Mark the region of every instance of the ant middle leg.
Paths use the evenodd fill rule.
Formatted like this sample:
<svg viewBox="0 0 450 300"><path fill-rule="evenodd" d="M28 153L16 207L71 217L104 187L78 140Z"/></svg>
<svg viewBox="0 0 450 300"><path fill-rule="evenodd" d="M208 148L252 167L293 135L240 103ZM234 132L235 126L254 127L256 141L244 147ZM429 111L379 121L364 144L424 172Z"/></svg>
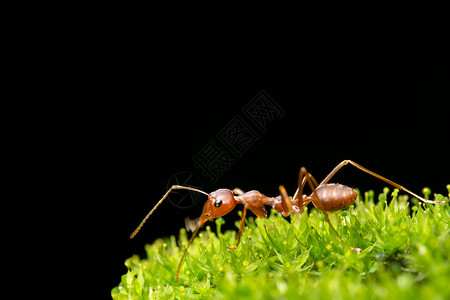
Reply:
<svg viewBox="0 0 450 300"><path fill-rule="evenodd" d="M299 213L303 212L303 206L307 205L312 199L304 203L303 200L303 190L307 181L312 191L314 191L318 184L312 174L307 171L305 167L302 167L299 172L298 183L298 187L291 201L283 185L279 186L280 194L282 199L283 215L288 215L290 212ZM298 208L294 209L293 202Z"/></svg>
<svg viewBox="0 0 450 300"><path fill-rule="evenodd" d="M312 201L312 198L308 199L307 201L303 203L303 190L306 183L307 182L312 192L314 192L317 187L319 186L317 182L310 172L308 172L305 167L302 167L299 173L299 177L298 188L294 196L294 199L297 199L300 206L300 210L303 211L303 206L304 206L308 204Z"/></svg>
<svg viewBox="0 0 450 300"><path fill-rule="evenodd" d="M305 167L302 167L299 172L298 183L298 187L294 195L293 199L297 199L299 197L301 198L303 193L303 189L305 185L308 178L311 178L313 183L314 188L318 186L318 184L314 177L307 171Z"/></svg>

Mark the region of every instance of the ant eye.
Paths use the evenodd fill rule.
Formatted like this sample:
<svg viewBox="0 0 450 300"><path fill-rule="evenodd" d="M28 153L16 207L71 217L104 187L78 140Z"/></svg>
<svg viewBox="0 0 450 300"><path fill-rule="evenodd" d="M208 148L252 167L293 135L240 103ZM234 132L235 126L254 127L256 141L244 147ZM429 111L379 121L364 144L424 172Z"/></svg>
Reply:
<svg viewBox="0 0 450 300"><path fill-rule="evenodd" d="M222 204L222 200L216 200L214 204L215 207L220 207Z"/></svg>

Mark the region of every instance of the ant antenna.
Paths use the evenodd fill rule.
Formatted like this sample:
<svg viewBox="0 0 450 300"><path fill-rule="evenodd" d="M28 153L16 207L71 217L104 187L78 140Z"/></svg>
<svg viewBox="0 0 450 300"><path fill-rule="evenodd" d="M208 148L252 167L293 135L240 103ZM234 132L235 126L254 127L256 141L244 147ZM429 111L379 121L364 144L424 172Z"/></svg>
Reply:
<svg viewBox="0 0 450 300"><path fill-rule="evenodd" d="M153 208L142 221L140 224L130 236L130 239L133 239L135 235L139 232L142 227L147 220L161 203L162 203L164 199L166 199L169 194L172 190L179 189L183 189L197 192L202 193L208 196L209 196L209 194L201 190L195 188L177 185L173 185L166 193L158 202Z"/></svg>

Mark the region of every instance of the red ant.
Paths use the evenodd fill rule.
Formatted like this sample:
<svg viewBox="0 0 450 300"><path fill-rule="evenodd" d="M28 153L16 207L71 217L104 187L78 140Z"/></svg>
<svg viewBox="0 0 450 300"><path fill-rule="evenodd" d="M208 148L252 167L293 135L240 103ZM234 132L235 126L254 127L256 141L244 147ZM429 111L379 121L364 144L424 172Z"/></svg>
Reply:
<svg viewBox="0 0 450 300"><path fill-rule="evenodd" d="M291 213L295 214L303 212L303 206L312 202L316 208L323 212L325 219L342 242L345 243L333 226L329 219L327 212L331 212L344 209L354 203L357 198L357 192L350 187L339 184L328 183L331 178L345 165L350 164L363 171L386 182L395 187L408 193L426 203L443 204L443 202L427 200L417 195L400 185L388 179L373 172L350 160L344 160L335 167L325 178L319 185L315 179L304 167L300 168L298 183L298 187L292 199L290 199L283 185L279 186L280 195L276 197L268 197L255 190L244 192L238 188L232 190L226 189L219 189L209 194L205 192L195 188L177 185L173 185L143 220L136 230L131 234L130 239L135 236L149 217L169 194L172 190L181 189L202 193L208 196L208 200L205 204L201 216L194 220L186 219L186 227L194 231L183 254L178 266L175 281L177 283L182 262L190 245L195 237L200 228L206 221L220 217L230 212L237 203L244 204L240 226L237 238L237 244L232 248L228 246L228 250L236 249L240 242L240 238L244 227L244 220L246 216L247 209L249 209L257 216L263 218L267 217L266 205L272 206L276 210L286 217ZM313 192L309 196L302 194L306 181ZM353 251L360 253L361 249L351 247Z"/></svg>

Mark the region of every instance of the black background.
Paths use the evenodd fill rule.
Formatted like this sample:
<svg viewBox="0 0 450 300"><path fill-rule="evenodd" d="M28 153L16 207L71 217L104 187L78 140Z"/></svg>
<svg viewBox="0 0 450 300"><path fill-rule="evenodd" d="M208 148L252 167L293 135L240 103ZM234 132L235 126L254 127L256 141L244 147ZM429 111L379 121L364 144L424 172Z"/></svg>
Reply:
<svg viewBox="0 0 450 300"><path fill-rule="evenodd" d="M178 233L186 217L198 217L204 198L191 209L180 209L165 201L133 241L128 236L165 192L170 178L181 171L193 173L203 182L201 188L208 192L221 188L257 189L267 195L277 195L277 185L284 184L292 194L295 189L299 167L304 166L320 181L343 159L351 159L419 194L425 185L444 195L448 181L448 142L449 56L447 7L410 6L404 7L350 7L315 5L274 10L269 7L245 10L237 8L228 13L210 10L197 16L155 9L148 15L131 11L108 17L92 30L84 44L78 47L81 72L75 83L78 87L73 109L80 112L70 132L74 139L68 146L71 154L67 157L69 173L76 174L70 183L74 188L72 201L76 207L76 223L87 232L75 229L73 235L82 235L83 241L77 245L93 259L85 263L86 269L98 271L106 296L126 272L124 261L133 254L143 255L144 245L158 238ZM214 184L195 167L192 158L228 124L263 89L285 112L282 117L268 123L266 131ZM379 193L386 184L348 165L332 181L366 190L375 189ZM226 217L229 224L238 218L235 211Z"/></svg>

